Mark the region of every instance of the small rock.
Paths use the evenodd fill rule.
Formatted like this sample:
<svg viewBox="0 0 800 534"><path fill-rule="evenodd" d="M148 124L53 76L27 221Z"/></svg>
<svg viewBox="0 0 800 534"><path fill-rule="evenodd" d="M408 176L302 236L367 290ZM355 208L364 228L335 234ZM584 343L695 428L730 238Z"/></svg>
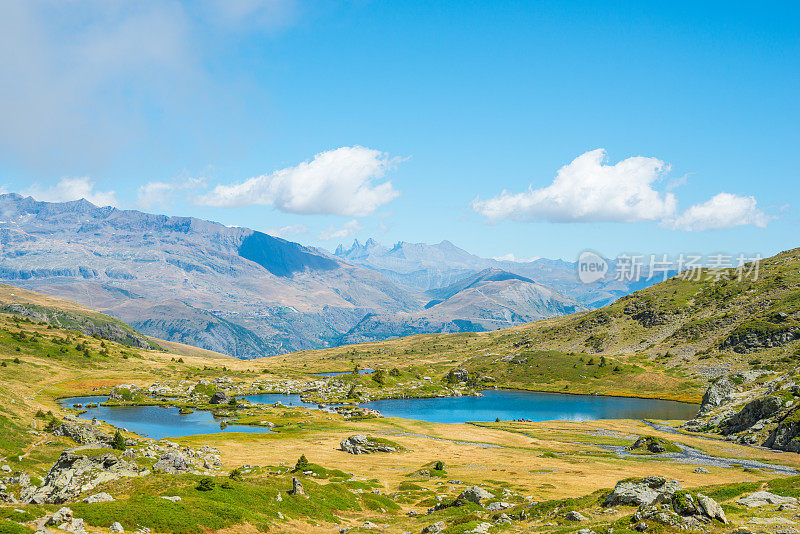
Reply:
<svg viewBox="0 0 800 534"><path fill-rule="evenodd" d="M498 511L509 508L513 505L506 502L500 501L496 501L486 506L487 511Z"/></svg>
<svg viewBox="0 0 800 534"><path fill-rule="evenodd" d="M436 534L444 531L446 527L446 523L443 521L439 521L435 523L427 526L422 529L422 534Z"/></svg>
<svg viewBox="0 0 800 534"><path fill-rule="evenodd" d="M162 496L161 498L172 502L175 503L175 502L179 502L182 500L180 496Z"/></svg>
<svg viewBox="0 0 800 534"><path fill-rule="evenodd" d="M122 526L119 522L114 522L109 526L109 531L115 533L119 534L124 532L124 528Z"/></svg>
<svg viewBox="0 0 800 534"><path fill-rule="evenodd" d="M588 520L587 519L587 517L577 511L569 511L565 516L566 519L570 521L574 521L579 522Z"/></svg>
<svg viewBox="0 0 800 534"><path fill-rule="evenodd" d="M114 497L109 494L105 492L103 492L87 497L82 502L89 503L93 503L110 502L115 501Z"/></svg>
<svg viewBox="0 0 800 534"><path fill-rule="evenodd" d="M12 471L12 469L7 465L3 465L0 469L1 470L6 473L11 473Z"/></svg>
<svg viewBox="0 0 800 534"><path fill-rule="evenodd" d="M227 404L230 400L228 396L224 392L216 391L212 396L209 401L210 404Z"/></svg>
<svg viewBox="0 0 800 534"><path fill-rule="evenodd" d="M703 474L709 474L710 472L707 468L703 467L697 467L694 471L694 473Z"/></svg>
<svg viewBox="0 0 800 534"><path fill-rule="evenodd" d="M190 465L188 459L182 452L176 451L170 451L161 456L161 457L153 466L153 471L174 474L184 473L190 470Z"/></svg>

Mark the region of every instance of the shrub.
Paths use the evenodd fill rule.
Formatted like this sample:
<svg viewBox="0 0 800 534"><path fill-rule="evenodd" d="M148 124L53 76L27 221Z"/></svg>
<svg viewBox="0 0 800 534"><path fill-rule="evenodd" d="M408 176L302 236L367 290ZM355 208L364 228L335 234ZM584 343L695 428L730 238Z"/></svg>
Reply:
<svg viewBox="0 0 800 534"><path fill-rule="evenodd" d="M195 489L199 491L210 491L214 489L215 485L214 479L207 477L200 479Z"/></svg>
<svg viewBox="0 0 800 534"><path fill-rule="evenodd" d="M372 374L372 380L376 382L378 384L382 386L385 382L385 371L382 369L376 369Z"/></svg>
<svg viewBox="0 0 800 534"><path fill-rule="evenodd" d="M308 467L309 463L305 455L301 453L301 456L296 463L294 469L294 471L300 471L304 470Z"/></svg>
<svg viewBox="0 0 800 534"><path fill-rule="evenodd" d="M234 468L236 469L231 470L228 476L231 479L237 481L241 481L243 477L242 478L242 473L240 469L238 468Z"/></svg>
<svg viewBox="0 0 800 534"><path fill-rule="evenodd" d="M389 375L393 377L397 377L401 374L400 373L399 369L395 368L394 368L390 370Z"/></svg>
<svg viewBox="0 0 800 534"><path fill-rule="evenodd" d="M441 461L436 461L434 465L434 470L441 471L443 471L445 467L443 462Z"/></svg>
<svg viewBox="0 0 800 534"><path fill-rule="evenodd" d="M126 450L125 440L118 429L113 436L112 445L113 449L122 451Z"/></svg>

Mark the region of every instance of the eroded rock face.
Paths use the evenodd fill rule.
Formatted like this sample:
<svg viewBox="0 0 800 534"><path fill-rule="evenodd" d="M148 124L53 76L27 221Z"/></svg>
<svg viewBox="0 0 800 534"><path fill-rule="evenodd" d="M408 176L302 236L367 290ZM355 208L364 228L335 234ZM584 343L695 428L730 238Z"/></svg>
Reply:
<svg viewBox="0 0 800 534"><path fill-rule="evenodd" d="M153 471L172 474L176 474L188 472L192 467L186 455L179 451L169 451L162 455L158 461L153 466Z"/></svg>
<svg viewBox="0 0 800 534"><path fill-rule="evenodd" d="M133 477L140 476L150 473L147 469L140 468L134 463L119 459L111 452L98 457L92 457L82 454L67 451L62 453L58 460L49 471L40 487L29 487L21 492L21 498L24 502L41 504L46 503L60 504L76 498L80 493L90 490L103 483L123 477Z"/></svg>
<svg viewBox="0 0 800 534"><path fill-rule="evenodd" d="M668 480L663 477L657 476L652 476L636 481L622 481L617 483L614 489L606 498L603 506L632 505L638 506L643 505L650 505L659 500L668 500L677 491L681 490L681 484L676 480Z"/></svg>
<svg viewBox="0 0 800 534"><path fill-rule="evenodd" d="M92 444L97 443L110 444L112 440L111 436L106 434L90 424L84 423L71 422L67 421L56 428L52 433L57 436L66 436L81 444Z"/></svg>
<svg viewBox="0 0 800 534"><path fill-rule="evenodd" d="M368 436L364 434L360 434L358 435L350 436L340 442L340 449L351 454L366 454L378 452L395 452L396 448L370 440Z"/></svg>
<svg viewBox="0 0 800 534"><path fill-rule="evenodd" d="M751 427L759 421L775 414L782 408L783 404L782 400L775 396L764 396L756 399L747 403L741 410L725 420L720 425L722 434L727 435L743 431Z"/></svg>

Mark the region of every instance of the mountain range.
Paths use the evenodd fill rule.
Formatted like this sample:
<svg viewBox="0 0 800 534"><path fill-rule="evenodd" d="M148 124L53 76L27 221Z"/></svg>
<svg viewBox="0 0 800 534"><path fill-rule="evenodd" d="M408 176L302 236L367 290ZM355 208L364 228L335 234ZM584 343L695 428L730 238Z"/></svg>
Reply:
<svg viewBox="0 0 800 534"><path fill-rule="evenodd" d="M574 263L542 259L524 263L505 262L477 257L446 241L435 245L400 243L389 249L371 240L331 254L253 230L186 217L172 217L94 205L84 200L59 203L41 202L14 194L0 195L0 278L22 287L73 300L119 318L145 334L245 358L279 354L296 350L334 346L355 341L385 339L411 333L483 331L597 307L631 292L635 287L611 279L586 286L577 281Z"/></svg>

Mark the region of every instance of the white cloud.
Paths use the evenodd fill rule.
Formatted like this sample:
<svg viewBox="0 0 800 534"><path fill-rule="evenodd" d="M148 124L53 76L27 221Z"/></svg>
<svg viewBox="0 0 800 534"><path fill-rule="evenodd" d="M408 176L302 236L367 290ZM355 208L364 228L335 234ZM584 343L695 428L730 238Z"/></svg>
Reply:
<svg viewBox="0 0 800 534"><path fill-rule="evenodd" d="M99 191L95 189L95 183L86 177L78 177L74 178L64 177L55 186L48 188L42 188L36 184L22 193L25 195L29 195L40 201L55 202L63 202L84 199L98 206L118 206L115 191Z"/></svg>
<svg viewBox="0 0 800 534"><path fill-rule="evenodd" d="M276 228L269 228L264 230L264 232L272 236L282 238L287 238L294 235L304 234L308 232L309 228L303 224L296 224L294 225L287 225L282 227Z"/></svg>
<svg viewBox="0 0 800 534"><path fill-rule="evenodd" d="M356 220L352 220L337 228L333 226L327 228L320 233L319 239L323 240L342 239L348 237L357 233L363 229L363 226Z"/></svg>
<svg viewBox="0 0 800 534"><path fill-rule="evenodd" d="M381 206L396 198L399 194L388 180L378 183L398 162L399 158L390 158L386 153L360 146L338 148L317 154L311 161L246 180L236 184L216 186L211 192L198 198L197 202L202 205L219 206L271 205L280 211L302 214L333 214L349 216L364 216L372 213Z"/></svg>
<svg viewBox="0 0 800 534"><path fill-rule="evenodd" d="M172 200L176 192L186 191L205 186L205 178L191 178L179 179L168 182L159 181L151 182L139 187L138 194L137 205L143 209L149 209L155 206L167 206Z"/></svg>
<svg viewBox="0 0 800 534"><path fill-rule="evenodd" d="M716 230L745 225L753 225L760 228L766 228L768 221L767 215L757 208L757 200L751 196L740 196L723 192L716 195L706 202L694 205L689 208L672 220L665 220L663 225L669 228L690 231Z"/></svg>
<svg viewBox="0 0 800 534"><path fill-rule="evenodd" d="M688 231L711 230L747 225L765 228L769 218L757 208L755 197L720 193L705 203L692 206L682 213L678 213L677 197L671 191L685 184L689 174L666 182L663 192L653 187L667 175L670 165L654 157L631 157L612 165L606 164L606 150L598 149L583 154L559 170L556 177L549 186L515 194L504 190L500 195L487 200L475 199L472 204L473 209L486 217L490 223L502 220L566 222L623 222L658 221L662 227Z"/></svg>
<svg viewBox="0 0 800 534"><path fill-rule="evenodd" d="M554 222L630 222L648 220L659 220L674 213L676 206L676 197L670 193L663 194L651 186L669 170L669 166L659 159L648 157L632 157L613 165L605 164L606 152L602 148L584 153L560 169L551 185L540 189L529 188L527 192L514 194L504 191L498 196L487 200L476 199L473 203L473 209L485 216L489 221L510 220L524 221L543 220Z"/></svg>

